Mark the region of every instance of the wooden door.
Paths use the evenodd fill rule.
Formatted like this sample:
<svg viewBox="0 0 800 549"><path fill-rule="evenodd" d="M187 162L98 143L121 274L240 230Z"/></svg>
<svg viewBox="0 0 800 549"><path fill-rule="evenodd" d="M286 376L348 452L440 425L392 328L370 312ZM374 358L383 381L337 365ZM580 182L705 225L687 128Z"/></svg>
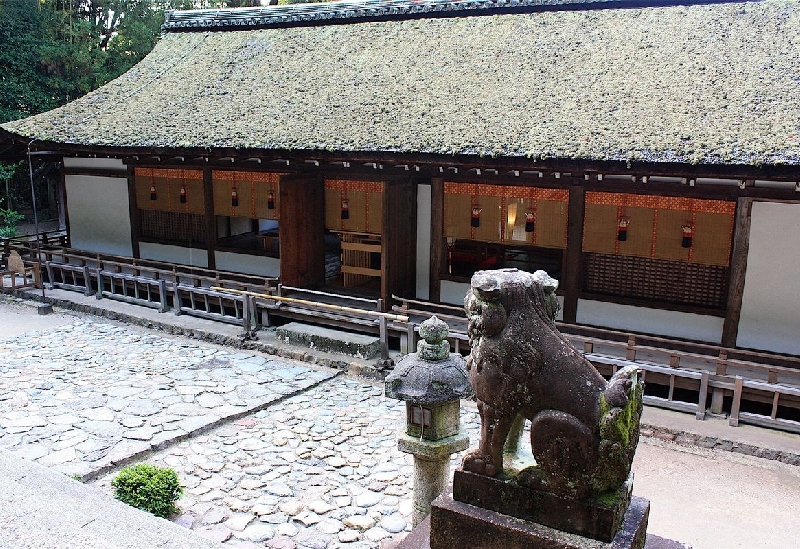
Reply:
<svg viewBox="0 0 800 549"><path fill-rule="evenodd" d="M280 278L283 285L313 289L322 287L325 281L324 264L325 257L324 242L324 183L322 177L300 174L289 174L280 177L280 203L281 207L279 225L280 265Z"/></svg>
<svg viewBox="0 0 800 549"><path fill-rule="evenodd" d="M385 307L390 307L392 294L411 298L415 297L416 279L416 226L417 222L416 201L416 184L412 177L404 177L385 181L383 191L382 262L381 296Z"/></svg>

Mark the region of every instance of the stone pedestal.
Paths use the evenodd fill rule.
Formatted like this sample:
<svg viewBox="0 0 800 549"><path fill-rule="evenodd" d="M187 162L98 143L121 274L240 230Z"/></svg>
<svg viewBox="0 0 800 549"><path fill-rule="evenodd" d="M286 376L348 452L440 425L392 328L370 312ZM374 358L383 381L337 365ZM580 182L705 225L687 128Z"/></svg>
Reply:
<svg viewBox="0 0 800 549"><path fill-rule="evenodd" d="M515 478L500 478L484 476L459 469L455 471L453 482L453 500L512 517L521 519L570 533L606 542L611 542L620 527L631 500L632 484L632 476L615 492L605 494L601 497L578 500L562 498L551 493L532 489L519 484Z"/></svg>
<svg viewBox="0 0 800 549"><path fill-rule="evenodd" d="M539 524L453 500L449 495L442 495L433 502L431 509L429 549L459 549L466 547L473 549L641 549L645 548L647 521L649 514L649 500L633 496L623 518L622 527L609 543L569 533ZM408 547L422 547L422 545L410 545L410 539Z"/></svg>
<svg viewBox="0 0 800 549"><path fill-rule="evenodd" d="M449 480L449 463L451 454L466 449L469 442L468 436L463 431L457 434L438 441L429 441L409 436L402 432L398 438L398 446L401 451L414 455L413 502L413 508L412 525L416 527L430 512L431 502L443 492Z"/></svg>

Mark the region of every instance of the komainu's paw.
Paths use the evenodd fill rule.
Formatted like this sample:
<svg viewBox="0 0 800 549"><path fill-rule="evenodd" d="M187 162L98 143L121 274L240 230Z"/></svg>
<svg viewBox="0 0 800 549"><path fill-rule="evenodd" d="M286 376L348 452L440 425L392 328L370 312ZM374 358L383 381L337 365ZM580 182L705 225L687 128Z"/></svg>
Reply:
<svg viewBox="0 0 800 549"><path fill-rule="evenodd" d="M462 464L463 469L470 472L493 477L499 472L497 467L492 464L490 457L479 453L477 451L467 454L464 458Z"/></svg>

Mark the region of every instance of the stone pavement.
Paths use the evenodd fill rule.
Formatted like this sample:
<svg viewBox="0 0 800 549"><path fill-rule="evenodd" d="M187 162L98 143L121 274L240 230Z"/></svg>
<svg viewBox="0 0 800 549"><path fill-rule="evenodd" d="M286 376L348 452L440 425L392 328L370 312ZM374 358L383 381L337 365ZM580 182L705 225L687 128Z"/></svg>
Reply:
<svg viewBox="0 0 800 549"><path fill-rule="evenodd" d="M104 498L119 462L132 459L175 467L186 489L176 523L227 547L266 547L293 549L377 549L405 535L410 529L411 458L396 449L397 426L404 416L402 403L384 398L381 383L345 376L331 368L321 368L298 350L244 351L79 315L38 318L32 307L32 329L4 339L3 325L10 317L7 307L0 297L0 394L1 445L48 464L57 453L74 447L67 460L50 464L51 469L100 477L89 487ZM644 418L652 438L645 438L637 454L635 491L653 500L652 533L692 542L696 549L727 547L792 547L782 542L800 537L800 525L791 526L800 508L800 469L782 463L800 455L800 437L754 428L730 428L722 421L697 421L691 416L647 408ZM78 547L53 530L53 536L44 531L56 520L59 497L48 483L40 510L30 502L32 491L10 485L0 487L0 499L20 502L21 512L0 515L0 546L16 546L4 542L8 530L43 527L32 547ZM461 415L473 442L477 439L478 420L474 405L466 402ZM86 522L95 533L107 529L111 548L118 527L110 519L99 516ZM90 441L109 442L108 453L92 461L80 445ZM757 523L735 520L740 529L733 528L727 507L748 507L747 515L761 517ZM733 450L749 446L772 451L767 460L712 449ZM125 437L130 433L152 434L149 441ZM209 323L192 329L214 334L214 323ZM106 422L104 432L92 432L93 422ZM175 414L185 406L194 406L190 415ZM185 318L161 314L162 318L180 322ZM184 431L163 439L156 436L178 430ZM190 424L197 417L206 417L203 424ZM143 403L153 398L159 409ZM63 510L64 523L74 516ZM154 411L149 415L138 415L132 411ZM285 357L304 357L303 363ZM50 421L63 416L64 423Z"/></svg>
<svg viewBox="0 0 800 549"><path fill-rule="evenodd" d="M90 320L82 320L44 333L26 334L0 341L0 446L22 457L56 468L62 472L88 478L157 448L165 447L205 429L266 407L280 399L303 390L333 376L333 372L314 371L304 366L286 364L251 354L197 346Z"/></svg>

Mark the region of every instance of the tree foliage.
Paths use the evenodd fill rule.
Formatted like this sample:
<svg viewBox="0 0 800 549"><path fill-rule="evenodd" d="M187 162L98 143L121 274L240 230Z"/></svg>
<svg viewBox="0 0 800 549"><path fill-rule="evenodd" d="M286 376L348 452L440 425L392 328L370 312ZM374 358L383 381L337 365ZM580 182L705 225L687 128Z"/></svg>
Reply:
<svg viewBox="0 0 800 549"><path fill-rule="evenodd" d="M0 122L16 119L52 109L85 94L123 73L151 50L157 39L165 8L184 7L185 2L173 2L153 0L0 0Z"/></svg>

